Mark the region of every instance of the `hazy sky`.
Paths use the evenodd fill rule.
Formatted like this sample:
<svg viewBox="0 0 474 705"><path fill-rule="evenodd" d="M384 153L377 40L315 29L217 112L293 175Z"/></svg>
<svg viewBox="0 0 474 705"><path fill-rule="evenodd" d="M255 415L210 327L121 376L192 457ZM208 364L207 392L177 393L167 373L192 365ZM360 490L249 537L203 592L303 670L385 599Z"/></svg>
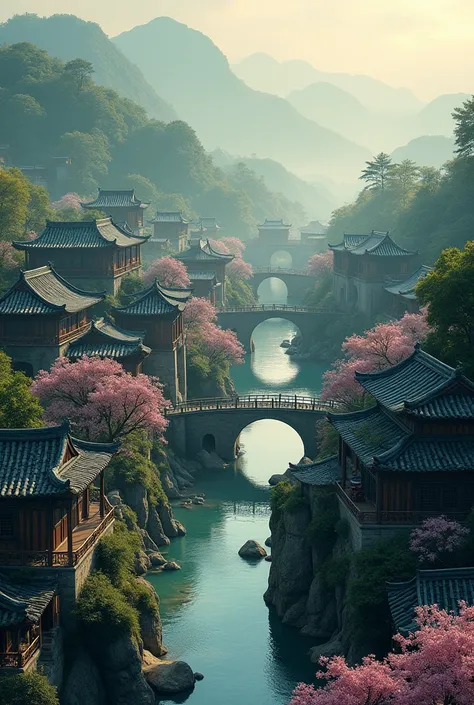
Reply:
<svg viewBox="0 0 474 705"><path fill-rule="evenodd" d="M208 34L232 62L258 50L268 53L281 60L299 58L307 60L321 70L369 74L395 85L411 87L421 98L429 98L441 92L474 92L474 45L472 38L474 31L474 0L0 0L0 19L5 20L14 13L32 12L42 15L57 13L71 13L99 23L107 34L111 36L161 15L168 15Z"/></svg>

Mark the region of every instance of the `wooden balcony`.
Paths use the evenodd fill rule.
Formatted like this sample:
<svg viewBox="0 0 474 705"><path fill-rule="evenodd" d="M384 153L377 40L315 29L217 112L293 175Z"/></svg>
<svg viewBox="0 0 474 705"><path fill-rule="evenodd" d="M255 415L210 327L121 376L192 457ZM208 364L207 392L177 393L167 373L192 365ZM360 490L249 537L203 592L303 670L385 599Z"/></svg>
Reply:
<svg viewBox="0 0 474 705"><path fill-rule="evenodd" d="M40 649L41 645L41 639L39 634L29 645L19 651L0 652L0 668L25 669L30 661Z"/></svg>
<svg viewBox="0 0 474 705"><path fill-rule="evenodd" d="M52 553L50 558L48 551L0 551L0 565L15 566L45 567L49 566L58 567L71 567L76 565L80 560L98 541L107 528L114 520L113 508L106 500L104 517L100 517L100 508L99 503L91 503L89 517L76 526L72 533L72 561L67 550L67 540L63 541Z"/></svg>

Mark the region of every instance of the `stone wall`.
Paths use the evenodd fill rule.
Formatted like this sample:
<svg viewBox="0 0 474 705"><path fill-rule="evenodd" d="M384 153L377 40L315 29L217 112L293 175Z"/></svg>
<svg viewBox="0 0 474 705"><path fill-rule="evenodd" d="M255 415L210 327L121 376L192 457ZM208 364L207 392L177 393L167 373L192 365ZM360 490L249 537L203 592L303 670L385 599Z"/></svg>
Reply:
<svg viewBox="0 0 474 705"><path fill-rule="evenodd" d="M340 497L338 497L339 509L341 519L346 520L350 529L349 534L349 539L352 549L356 552L371 546L382 540L388 540L397 536L405 534L416 527L413 525L401 525L397 526L370 524L360 524L344 503Z"/></svg>
<svg viewBox="0 0 474 705"><path fill-rule="evenodd" d="M51 366L58 357L63 355L67 345L60 346L56 345L47 346L31 345L7 345L2 347L7 355L12 358L14 365L21 364L21 369L35 377L39 370L49 370Z"/></svg>

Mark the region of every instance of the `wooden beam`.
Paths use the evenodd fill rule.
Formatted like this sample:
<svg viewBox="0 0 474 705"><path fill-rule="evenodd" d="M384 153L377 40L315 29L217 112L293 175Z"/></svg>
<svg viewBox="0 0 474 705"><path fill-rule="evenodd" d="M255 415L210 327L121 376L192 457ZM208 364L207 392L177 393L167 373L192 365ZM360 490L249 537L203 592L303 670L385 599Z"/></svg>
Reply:
<svg viewBox="0 0 474 705"><path fill-rule="evenodd" d="M376 481L376 520L378 525L380 522L382 505L383 489L383 484L382 479L380 473L377 472L375 477Z"/></svg>
<svg viewBox="0 0 474 705"><path fill-rule="evenodd" d="M347 475L347 448L345 443L342 439L341 452L341 456L342 478L342 486L344 490L346 489Z"/></svg>
<svg viewBox="0 0 474 705"><path fill-rule="evenodd" d="M73 566L73 550L72 527L72 500L69 500L67 508L67 538L68 560L69 566Z"/></svg>
<svg viewBox="0 0 474 705"><path fill-rule="evenodd" d="M52 502L49 502L46 509L46 538L47 558L47 562L48 566L53 566L53 536L54 532L53 507Z"/></svg>
<svg viewBox="0 0 474 705"><path fill-rule="evenodd" d="M105 477L103 469L100 474L100 516L103 518L105 514Z"/></svg>

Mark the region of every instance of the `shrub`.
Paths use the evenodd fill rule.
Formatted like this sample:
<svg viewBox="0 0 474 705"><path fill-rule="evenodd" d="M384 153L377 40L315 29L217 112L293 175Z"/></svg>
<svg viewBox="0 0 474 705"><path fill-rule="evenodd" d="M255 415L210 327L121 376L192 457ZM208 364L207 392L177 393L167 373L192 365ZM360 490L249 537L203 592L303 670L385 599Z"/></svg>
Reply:
<svg viewBox="0 0 474 705"><path fill-rule="evenodd" d="M334 493L327 492L324 504L320 501L316 509L312 519L306 531L306 536L310 544L325 555L328 555L332 550L337 539L336 526L339 520L339 513L336 499Z"/></svg>
<svg viewBox="0 0 474 705"><path fill-rule="evenodd" d="M50 684L45 676L35 671L31 671L27 673L0 676L0 692L1 696L0 701L2 705L59 705L59 698L55 687Z"/></svg>
<svg viewBox="0 0 474 705"><path fill-rule="evenodd" d="M116 588L122 588L130 579L134 572L134 562L136 552L140 550L140 540L138 534L128 530L124 524L117 523L114 532L102 538L99 542L97 549L98 568L111 582Z"/></svg>
<svg viewBox="0 0 474 705"><path fill-rule="evenodd" d="M77 601L75 611L80 628L88 640L97 648L103 643L114 641L124 636L139 637L139 617L136 609L128 603L126 597L119 589L115 587L107 576L100 572L95 572L87 578Z"/></svg>
<svg viewBox="0 0 474 705"><path fill-rule="evenodd" d="M320 570L320 577L327 587L331 587L334 588L338 586L344 585L347 580L348 572L352 561L348 555L341 555L339 556L333 556L323 563Z"/></svg>

